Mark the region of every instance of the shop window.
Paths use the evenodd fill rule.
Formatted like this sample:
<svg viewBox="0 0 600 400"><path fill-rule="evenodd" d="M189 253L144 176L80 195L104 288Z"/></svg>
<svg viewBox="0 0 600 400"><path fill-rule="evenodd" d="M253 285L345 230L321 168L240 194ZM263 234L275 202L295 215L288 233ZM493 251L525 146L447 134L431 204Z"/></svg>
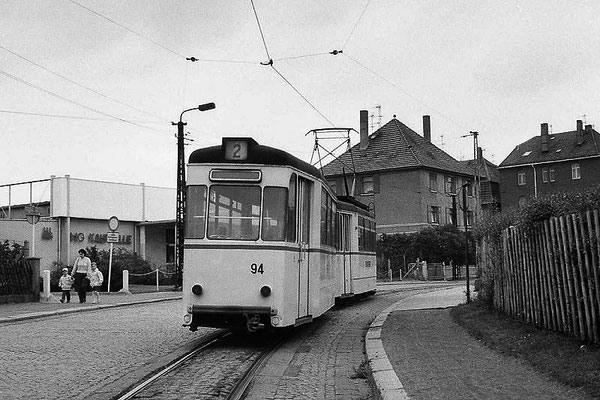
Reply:
<svg viewBox="0 0 600 400"><path fill-rule="evenodd" d="M581 179L580 165L579 163L575 163L571 165L572 178L573 180L577 180Z"/></svg>
<svg viewBox="0 0 600 400"><path fill-rule="evenodd" d="M165 250L166 258L166 263L175 263L175 227L171 228L165 228L165 238L166 252Z"/></svg>

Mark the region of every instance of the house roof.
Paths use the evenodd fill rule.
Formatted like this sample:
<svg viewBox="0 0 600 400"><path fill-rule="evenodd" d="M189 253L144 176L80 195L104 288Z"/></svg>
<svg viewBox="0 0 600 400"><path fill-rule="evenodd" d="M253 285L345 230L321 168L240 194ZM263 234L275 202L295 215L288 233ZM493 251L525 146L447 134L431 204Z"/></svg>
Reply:
<svg viewBox="0 0 600 400"><path fill-rule="evenodd" d="M578 145L579 139L579 134L577 130L553 134L548 134L548 151L542 153L541 142L541 136L536 136L516 146L513 150L502 162L498 168L508 168L517 166L534 164L584 158L599 157L600 155L599 145L600 141L600 135L593 129L581 130L583 140Z"/></svg>
<svg viewBox="0 0 600 400"><path fill-rule="evenodd" d="M483 158L483 162L479 169L479 174L481 178L485 178L491 182L500 182L500 175L498 170L498 166ZM476 160L466 160L461 162L469 168L472 174L476 174Z"/></svg>
<svg viewBox="0 0 600 400"><path fill-rule="evenodd" d="M449 172L461 175L472 175L471 170L405 125L397 119L393 119L369 136L369 143L367 149L360 150L360 142L323 167L323 175L331 177L342 175L344 169L347 173L351 172L350 168L353 164L356 173L387 171L392 170L405 169L424 168Z"/></svg>

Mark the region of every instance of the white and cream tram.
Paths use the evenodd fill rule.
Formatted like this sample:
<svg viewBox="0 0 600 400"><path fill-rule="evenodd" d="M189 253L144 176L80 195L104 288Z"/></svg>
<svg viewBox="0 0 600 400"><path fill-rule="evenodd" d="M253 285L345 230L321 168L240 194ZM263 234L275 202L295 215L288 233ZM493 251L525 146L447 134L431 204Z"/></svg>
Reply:
<svg viewBox="0 0 600 400"><path fill-rule="evenodd" d="M223 138L223 145L195 150L190 156L188 167L183 279L184 325L195 331L200 326L242 328L250 330L296 326L308 322L324 313L334 305L337 298L374 293L376 280L374 216L367 207L351 198L335 196L318 169L281 150L261 145L250 138Z"/></svg>

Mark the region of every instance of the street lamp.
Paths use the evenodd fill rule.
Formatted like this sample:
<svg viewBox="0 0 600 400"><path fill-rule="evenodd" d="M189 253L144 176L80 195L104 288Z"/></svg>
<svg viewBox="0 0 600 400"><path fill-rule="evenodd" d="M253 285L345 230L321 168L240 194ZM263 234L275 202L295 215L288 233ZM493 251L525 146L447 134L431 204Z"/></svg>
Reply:
<svg viewBox="0 0 600 400"><path fill-rule="evenodd" d="M177 194L176 217L176 235L175 258L177 278L177 286L182 287L182 276L184 257L184 248L185 216L186 194L185 165L184 142L184 126L187 124L182 121L183 114L189 111L195 110L204 111L210 110L215 108L215 104L211 102L200 105L196 107L184 110L180 115L179 123L172 122L172 125L177 125L178 129L177 138Z"/></svg>

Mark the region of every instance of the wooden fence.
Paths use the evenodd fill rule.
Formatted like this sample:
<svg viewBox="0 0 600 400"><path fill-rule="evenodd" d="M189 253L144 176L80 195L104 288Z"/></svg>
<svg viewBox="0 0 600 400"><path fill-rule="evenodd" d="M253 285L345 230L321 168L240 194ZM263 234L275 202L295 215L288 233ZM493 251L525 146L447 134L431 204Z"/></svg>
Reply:
<svg viewBox="0 0 600 400"><path fill-rule="evenodd" d="M583 341L600 343L599 325L600 321L600 221L598 210L552 218L540 224L530 232L518 227L510 227L503 231L502 238L503 263L487 272L493 275L493 299L495 308L523 321L547 330L562 332L575 337Z"/></svg>

